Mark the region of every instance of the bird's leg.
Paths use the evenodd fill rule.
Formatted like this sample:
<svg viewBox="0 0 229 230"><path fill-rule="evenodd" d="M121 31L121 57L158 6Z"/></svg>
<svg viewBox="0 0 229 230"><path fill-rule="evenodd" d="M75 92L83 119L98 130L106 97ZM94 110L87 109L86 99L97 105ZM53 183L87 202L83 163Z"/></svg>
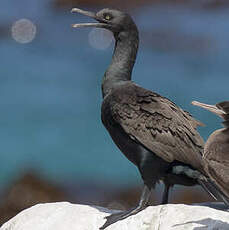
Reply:
<svg viewBox="0 0 229 230"><path fill-rule="evenodd" d="M170 185L169 183L165 182L164 183L165 188L164 186L164 188L163 195L161 203L161 205L164 204L168 204L169 193Z"/></svg>
<svg viewBox="0 0 229 230"><path fill-rule="evenodd" d="M150 189L145 185L144 185L140 200L138 206L134 208L127 211L115 213L110 215L111 216L104 217L106 218L106 222L105 223L100 229L104 229L110 225L118 221L126 218L132 215L136 214L147 207L148 203L151 193L151 189Z"/></svg>

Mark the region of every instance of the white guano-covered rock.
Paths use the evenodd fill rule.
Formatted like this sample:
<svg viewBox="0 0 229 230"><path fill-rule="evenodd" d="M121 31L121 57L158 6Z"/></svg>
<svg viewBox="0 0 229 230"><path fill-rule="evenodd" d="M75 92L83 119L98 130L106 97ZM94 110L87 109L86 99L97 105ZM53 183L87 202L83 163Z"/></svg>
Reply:
<svg viewBox="0 0 229 230"><path fill-rule="evenodd" d="M229 212L219 210L199 204L194 205L172 204L167 205L151 206L139 213L124 220L118 222L108 227L107 230L185 230L229 230ZM0 230L98 230L101 225L105 222L104 217L110 213L114 212L101 207L73 204L66 202L59 202L57 203L53 203L39 204L23 211L3 225Z"/></svg>

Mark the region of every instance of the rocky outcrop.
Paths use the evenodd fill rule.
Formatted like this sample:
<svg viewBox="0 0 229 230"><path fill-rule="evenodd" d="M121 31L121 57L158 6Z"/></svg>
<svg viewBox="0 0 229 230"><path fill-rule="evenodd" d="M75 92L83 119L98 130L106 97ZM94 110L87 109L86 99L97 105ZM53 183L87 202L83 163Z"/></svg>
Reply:
<svg viewBox="0 0 229 230"><path fill-rule="evenodd" d="M136 230L181 230L198 230L202 229L227 230L229 229L229 212L223 210L223 205L210 204L206 205L200 204L193 205L173 204L166 205L154 206L149 207L141 212L124 220L118 222L108 227L109 230L129 230L127 229ZM57 203L53 203L39 204L23 211L2 226L0 230L61 230L98 230L101 225L105 222L104 217L115 211L109 210L104 208L93 206L74 204L66 202L59 202Z"/></svg>

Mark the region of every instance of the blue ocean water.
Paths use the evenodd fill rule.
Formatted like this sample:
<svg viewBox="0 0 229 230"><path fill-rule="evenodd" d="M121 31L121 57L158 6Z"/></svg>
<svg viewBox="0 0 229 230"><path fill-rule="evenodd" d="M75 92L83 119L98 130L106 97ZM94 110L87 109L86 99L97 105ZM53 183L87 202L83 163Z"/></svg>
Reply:
<svg viewBox="0 0 229 230"><path fill-rule="evenodd" d="M54 10L51 6L51 1L43 0L35 1L25 0L15 1L2 0L0 4L1 11L0 16L0 25L6 25L9 31L5 36L0 37L0 179L2 188L24 170L34 168L43 175L60 183L68 181L97 181L105 183L124 184L140 183L140 179L136 168L125 159L113 143L102 125L100 118L101 93L100 88L101 78L111 58L112 46L103 51L96 49L89 45L88 40L89 29L73 30L70 25L77 22L85 22L87 18L77 15L72 15L69 10ZM201 135L206 139L213 130L220 127L220 120L213 115L190 105L191 100L197 100L213 104L219 101L229 99L229 51L228 9L214 10L203 10L184 7L159 5L143 7L131 12L139 28L141 41L138 57L133 74L133 80L145 87L168 97L180 106L190 112L198 119L204 122L207 126L200 129ZM17 19L28 18L37 25L37 36L32 42L24 45L17 42L10 35L10 27Z"/></svg>

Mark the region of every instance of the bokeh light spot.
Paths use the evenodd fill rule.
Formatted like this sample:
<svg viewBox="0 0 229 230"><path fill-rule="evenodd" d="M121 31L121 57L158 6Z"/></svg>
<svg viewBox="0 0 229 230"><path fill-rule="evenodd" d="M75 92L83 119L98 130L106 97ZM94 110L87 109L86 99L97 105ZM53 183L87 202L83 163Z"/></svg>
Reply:
<svg viewBox="0 0 229 230"><path fill-rule="evenodd" d="M94 48L97 49L104 50L108 48L109 47L113 40L113 36L112 32L109 31L105 29L97 28L93 28L90 32L88 37L90 45Z"/></svg>
<svg viewBox="0 0 229 230"><path fill-rule="evenodd" d="M20 43L28 43L32 41L35 38L36 34L36 27L30 20L26 19L21 19L17 21L12 25L11 32L12 32L12 36L14 39L15 40Z"/></svg>

